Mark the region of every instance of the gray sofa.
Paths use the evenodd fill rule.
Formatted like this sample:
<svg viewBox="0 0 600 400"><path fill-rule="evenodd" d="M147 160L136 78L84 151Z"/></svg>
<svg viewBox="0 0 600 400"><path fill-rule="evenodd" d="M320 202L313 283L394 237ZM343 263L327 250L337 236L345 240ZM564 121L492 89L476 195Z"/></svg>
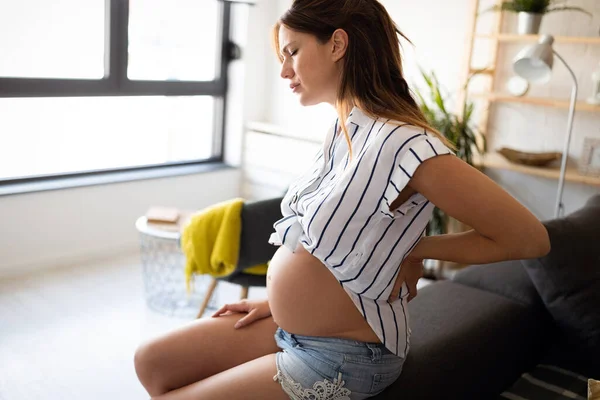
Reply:
<svg viewBox="0 0 600 400"><path fill-rule="evenodd" d="M411 349L400 378L374 399L496 399L524 373L541 363L548 363L591 377L600 378L600 194L589 199L584 208L566 217L544 222L550 236L552 247L550 254L540 259L511 261L467 267L455 275L452 280L438 281L421 289L415 299L409 303L411 331ZM244 205L242 213L242 238L239 269L270 259L276 249L262 238L271 232L273 222L279 217L279 198Z"/></svg>

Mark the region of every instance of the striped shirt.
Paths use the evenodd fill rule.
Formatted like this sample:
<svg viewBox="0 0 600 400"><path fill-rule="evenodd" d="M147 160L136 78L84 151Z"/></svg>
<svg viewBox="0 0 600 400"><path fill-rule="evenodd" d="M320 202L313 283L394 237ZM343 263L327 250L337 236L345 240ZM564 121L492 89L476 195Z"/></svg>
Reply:
<svg viewBox="0 0 600 400"><path fill-rule="evenodd" d="M338 133L338 120L328 131L324 144L315 157L313 165L290 186L281 204L283 218L274 223L274 231L268 242L275 245L284 245L294 252L299 242L325 265L337 279L386 348L400 357L406 357L409 349L409 318L407 310L408 292L406 285L401 288L400 298L389 304L388 300L402 261L424 235L435 206L418 192L394 210L389 210L390 205L407 184L417 168L424 160L441 154L454 154L434 135L419 127L378 118L374 120L354 106L346 124L352 142L353 160L349 162L348 144L343 133Z"/></svg>

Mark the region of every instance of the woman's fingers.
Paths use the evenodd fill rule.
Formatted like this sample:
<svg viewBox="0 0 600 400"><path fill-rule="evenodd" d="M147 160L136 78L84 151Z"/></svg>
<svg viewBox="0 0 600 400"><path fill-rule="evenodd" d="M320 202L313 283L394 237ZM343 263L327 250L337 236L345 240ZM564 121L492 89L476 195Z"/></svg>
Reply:
<svg viewBox="0 0 600 400"><path fill-rule="evenodd" d="M240 328L251 323L256 319L255 317L256 313L256 309L254 309L251 311L245 316L239 320L238 321L234 326L235 329Z"/></svg>
<svg viewBox="0 0 600 400"><path fill-rule="evenodd" d="M223 305L222 307L215 312L212 316L212 317L216 317L221 315L222 314L227 311L227 309L228 305Z"/></svg>
<svg viewBox="0 0 600 400"><path fill-rule="evenodd" d="M388 300L390 303L398 299L399 297L402 284L404 282L404 278L403 274L401 270L397 277L393 288Z"/></svg>
<svg viewBox="0 0 600 400"><path fill-rule="evenodd" d="M246 304L242 303L235 303L233 304L226 304L224 305L212 315L212 317L216 317L221 315L228 311L237 312L243 312L248 310Z"/></svg>
<svg viewBox="0 0 600 400"><path fill-rule="evenodd" d="M410 282L412 283L408 284L409 294L408 300L409 302L417 296L417 287L416 283L418 282Z"/></svg>

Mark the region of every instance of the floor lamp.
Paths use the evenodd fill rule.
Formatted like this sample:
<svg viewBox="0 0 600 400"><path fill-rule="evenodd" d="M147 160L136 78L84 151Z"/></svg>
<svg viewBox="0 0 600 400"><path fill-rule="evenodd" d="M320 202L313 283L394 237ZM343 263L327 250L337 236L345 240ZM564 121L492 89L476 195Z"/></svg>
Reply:
<svg viewBox="0 0 600 400"><path fill-rule="evenodd" d="M564 210L562 202L562 197L570 142L578 89L577 80L574 73L565 61L552 47L554 39L551 35L541 35L537 44L527 47L520 51L513 61L513 67L515 72L520 76L533 83L546 83L550 80L553 63L553 55L556 55L562 62L571 74L573 81L567 126L567 132L561 161L561 165L557 196L555 208L555 217L558 218Z"/></svg>

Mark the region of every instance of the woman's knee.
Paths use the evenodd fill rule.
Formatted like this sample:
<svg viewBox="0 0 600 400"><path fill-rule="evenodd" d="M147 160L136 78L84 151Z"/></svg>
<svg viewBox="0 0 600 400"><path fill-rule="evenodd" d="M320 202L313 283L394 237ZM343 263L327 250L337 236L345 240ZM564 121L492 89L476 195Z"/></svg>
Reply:
<svg viewBox="0 0 600 400"><path fill-rule="evenodd" d="M140 382L151 396L157 396L165 393L169 390L164 387L163 378L160 369L161 364L160 360L161 356L161 346L153 340L140 345L137 349L134 356L134 364L136 373Z"/></svg>

